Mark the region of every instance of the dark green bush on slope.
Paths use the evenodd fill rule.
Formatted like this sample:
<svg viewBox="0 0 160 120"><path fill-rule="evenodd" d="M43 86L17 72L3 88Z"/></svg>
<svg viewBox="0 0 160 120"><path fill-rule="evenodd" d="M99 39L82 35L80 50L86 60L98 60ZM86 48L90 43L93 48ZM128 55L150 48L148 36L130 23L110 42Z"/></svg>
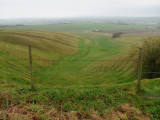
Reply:
<svg viewBox="0 0 160 120"><path fill-rule="evenodd" d="M121 36L121 35L125 33L122 32L115 32L117 33L113 33L112 38L117 38Z"/></svg>
<svg viewBox="0 0 160 120"><path fill-rule="evenodd" d="M143 50L143 77L146 78L150 79L152 78L156 78L160 77L160 37L150 37L146 39L144 40L146 41L144 41L142 46Z"/></svg>

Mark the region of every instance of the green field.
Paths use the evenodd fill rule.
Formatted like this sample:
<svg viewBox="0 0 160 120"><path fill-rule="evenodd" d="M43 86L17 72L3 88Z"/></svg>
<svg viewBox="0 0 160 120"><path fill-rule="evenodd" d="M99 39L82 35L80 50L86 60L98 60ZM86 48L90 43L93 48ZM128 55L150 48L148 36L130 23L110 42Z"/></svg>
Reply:
<svg viewBox="0 0 160 120"><path fill-rule="evenodd" d="M91 31L96 29L105 31L109 31L125 29L145 29L147 27L149 29L156 29L157 27L157 25L147 25L149 26L143 25L126 25L110 24L99 23L95 24L89 24L80 23L78 24L52 24L46 25L48 24L33 25L17 26L10 26L6 28L13 29L17 29L34 30L48 30L61 31L72 32L76 32L89 31L87 30Z"/></svg>
<svg viewBox="0 0 160 120"><path fill-rule="evenodd" d="M33 77L36 85L40 87L47 87L51 88L59 86L71 86L76 85L80 86L91 85L105 85L113 83L117 83L130 82L136 79L136 76L127 72L127 67L131 69L135 65L130 60L128 64L125 63L129 61L118 61L118 59L130 59L128 51L131 49L133 43L141 39L141 37L123 37L123 41L121 40L122 38L112 39L110 35L100 34L90 33L92 32L85 33L78 36L67 33L61 33L45 31L27 31L19 30L15 31L9 30L1 30L1 57L3 60L1 72L2 72L1 79L2 86L6 84L6 82L12 84L15 88L19 87L23 87L29 84L30 79L29 76L30 71L29 70L28 49L28 45L31 45L33 48L33 67L34 75ZM115 75L106 75L114 72ZM106 61L110 59L114 61L114 63L110 63L113 61ZM119 75L120 72L125 72L123 73ZM114 69L116 65L117 69ZM12 61L8 61L11 59Z"/></svg>
<svg viewBox="0 0 160 120"><path fill-rule="evenodd" d="M137 72L135 69L136 63L138 59L138 53L133 48L141 44L145 36L132 36L122 35L121 37L112 39L112 34L104 32L92 32L92 30L97 29L107 31L126 29L145 29L146 26L140 25L127 25L105 24L58 24L56 25L43 25L21 26L13 26L6 29L0 29L0 86L1 90L0 95L0 119L6 119L7 115L13 120L20 119L40 119L45 120L60 119L65 120L84 119L99 120L103 119L120 120L148 120L152 119L158 120L160 116L160 97L159 79L147 80L142 80L142 87L141 91L137 92ZM30 88L30 71L28 50L28 46L32 46L33 66L33 78L35 85L35 89L33 92ZM148 28L154 29L155 26L148 26Z"/></svg>

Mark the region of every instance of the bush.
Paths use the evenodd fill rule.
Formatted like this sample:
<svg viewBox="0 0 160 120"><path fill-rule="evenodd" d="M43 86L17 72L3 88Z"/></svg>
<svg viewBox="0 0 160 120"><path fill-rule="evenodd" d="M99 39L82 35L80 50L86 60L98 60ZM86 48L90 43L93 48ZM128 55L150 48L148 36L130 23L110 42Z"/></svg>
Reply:
<svg viewBox="0 0 160 120"><path fill-rule="evenodd" d="M115 32L117 33L113 33L112 38L117 38L121 36L121 35L125 33L122 32Z"/></svg>
<svg viewBox="0 0 160 120"><path fill-rule="evenodd" d="M156 78L160 77L160 37L152 37L145 39L145 40L142 45L143 47L143 72L147 72L143 74L143 77L146 78L150 79L152 78Z"/></svg>

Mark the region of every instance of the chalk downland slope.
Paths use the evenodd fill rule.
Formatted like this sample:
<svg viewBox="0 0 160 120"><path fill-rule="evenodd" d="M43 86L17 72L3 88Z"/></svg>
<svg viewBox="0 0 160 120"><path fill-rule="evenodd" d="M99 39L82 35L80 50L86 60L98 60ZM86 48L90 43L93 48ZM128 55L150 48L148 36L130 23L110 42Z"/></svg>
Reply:
<svg viewBox="0 0 160 120"><path fill-rule="evenodd" d="M7 45L8 49L11 45L12 50L7 52L11 52L16 51L14 47L13 46L20 49L20 47L23 49L22 47L32 46L34 49L49 53L60 53L60 56L65 55L71 55L77 52L78 51L78 47L77 47L79 39L77 36L67 33L52 32L46 31L29 31L11 30L0 30L0 32L1 52Z"/></svg>
<svg viewBox="0 0 160 120"><path fill-rule="evenodd" d="M4 83L7 88L9 84L13 86L11 87L14 87L14 85L25 84L30 84L29 81L30 81L29 76L29 63L28 46L32 46L32 51L33 59L35 59L33 63L34 69L35 71L39 71L39 67L46 67L51 66L56 62L49 59L58 59L62 58L66 56L70 56L77 53L78 51L78 44L80 39L78 36L67 33L63 33L46 31L37 31L7 30L0 30L0 68L1 66L0 73L0 85L4 85ZM38 79L38 75L33 76ZM13 74L8 74L8 73L12 73Z"/></svg>
<svg viewBox="0 0 160 120"><path fill-rule="evenodd" d="M96 76L98 80L99 78L99 84L102 83L105 85L116 84L132 82L132 81L137 80L137 72L136 68L138 60L138 51L136 50L131 50L124 52L117 55L116 55L99 60L94 62L82 70L84 72L90 73L91 72L97 74L98 72L99 76ZM91 69L92 68L94 69Z"/></svg>

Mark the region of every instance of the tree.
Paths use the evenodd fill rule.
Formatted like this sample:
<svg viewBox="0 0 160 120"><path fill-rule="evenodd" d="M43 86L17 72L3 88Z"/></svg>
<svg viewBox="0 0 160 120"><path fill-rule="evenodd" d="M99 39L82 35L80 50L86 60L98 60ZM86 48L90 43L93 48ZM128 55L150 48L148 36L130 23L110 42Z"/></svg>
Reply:
<svg viewBox="0 0 160 120"><path fill-rule="evenodd" d="M145 40L142 45L143 49L143 72L146 72L143 75L144 78L149 78L147 79L156 78L160 77L160 37L150 37L146 39Z"/></svg>
<svg viewBox="0 0 160 120"><path fill-rule="evenodd" d="M113 33L112 38L117 38L121 36L121 35L125 33L122 32L115 32L117 33Z"/></svg>

